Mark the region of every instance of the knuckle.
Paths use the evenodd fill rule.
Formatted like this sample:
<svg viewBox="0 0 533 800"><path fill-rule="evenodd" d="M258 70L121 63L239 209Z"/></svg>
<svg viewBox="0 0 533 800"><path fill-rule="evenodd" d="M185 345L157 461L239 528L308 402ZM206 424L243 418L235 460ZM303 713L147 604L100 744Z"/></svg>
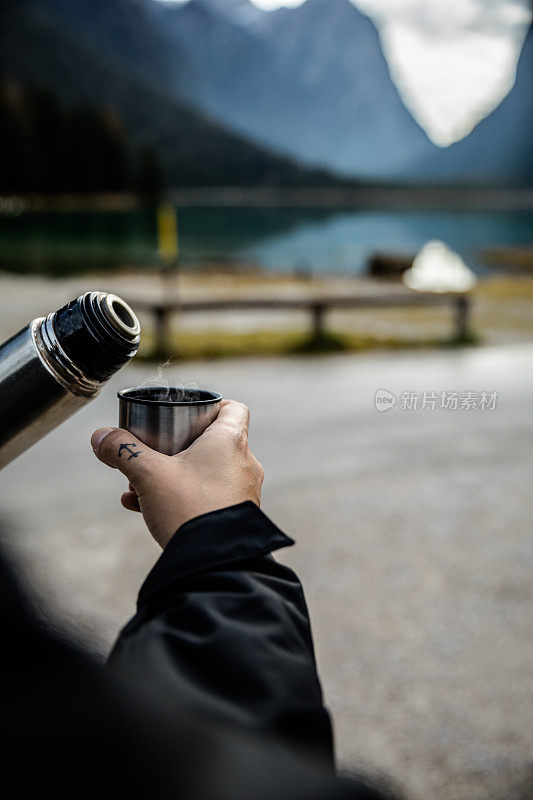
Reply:
<svg viewBox="0 0 533 800"><path fill-rule="evenodd" d="M228 400L228 403L230 403L236 407L242 410L248 410L247 406L242 402L237 400Z"/></svg>
<svg viewBox="0 0 533 800"><path fill-rule="evenodd" d="M239 448L243 446L247 446L247 435L246 430L239 426L231 424L225 425L226 435L233 446Z"/></svg>
<svg viewBox="0 0 533 800"><path fill-rule="evenodd" d="M250 418L250 411L248 406L240 401L236 401L236 407L240 410L242 417L242 424L248 425Z"/></svg>

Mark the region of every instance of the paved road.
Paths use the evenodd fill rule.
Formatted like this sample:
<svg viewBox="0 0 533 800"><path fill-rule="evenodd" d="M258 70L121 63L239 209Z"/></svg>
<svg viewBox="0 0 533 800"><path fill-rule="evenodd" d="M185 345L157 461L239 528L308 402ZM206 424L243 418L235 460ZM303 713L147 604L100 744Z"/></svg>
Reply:
<svg viewBox="0 0 533 800"><path fill-rule="evenodd" d="M518 789L531 759L532 705L531 522L533 507L532 405L533 401L533 345L454 352L191 364L171 369L171 380L194 381L248 402L253 412L252 444L266 471L264 509L299 542L280 557L299 571L306 587L327 700L334 713L341 765L378 769L395 776L413 800L467 800L526 797ZM25 564L36 594L46 598L46 608L92 646L104 650L131 612L139 583L157 554L138 518L118 506L124 478L95 461L87 442L93 428L116 421L115 389L145 380L149 370L133 366L117 378L98 400L3 472L0 483L0 502L12 523L4 537ZM499 391L499 403L495 411L374 411L374 392L381 387L393 391Z"/></svg>

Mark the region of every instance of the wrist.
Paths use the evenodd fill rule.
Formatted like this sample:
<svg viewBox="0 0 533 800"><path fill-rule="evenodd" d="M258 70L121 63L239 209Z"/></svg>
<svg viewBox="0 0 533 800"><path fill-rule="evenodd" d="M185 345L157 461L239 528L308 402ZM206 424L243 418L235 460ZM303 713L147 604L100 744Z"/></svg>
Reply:
<svg viewBox="0 0 533 800"><path fill-rule="evenodd" d="M192 502L186 503L180 506L180 512L178 516L174 518L170 527L166 526L164 531L157 537L157 541L164 550L171 539L185 526L192 521L203 518L221 511L247 503L251 503L258 508L261 507L258 498L254 498L242 493L236 493L232 495L225 494L218 497L210 495L209 499L205 498L200 502Z"/></svg>
<svg viewBox="0 0 533 800"><path fill-rule="evenodd" d="M263 556L275 550L294 544L293 540L284 534L258 507L254 501L247 501L204 513L185 522L170 538L162 554L140 590L138 602L139 607L144 605L156 592L196 573L207 571L223 564L229 564Z"/></svg>

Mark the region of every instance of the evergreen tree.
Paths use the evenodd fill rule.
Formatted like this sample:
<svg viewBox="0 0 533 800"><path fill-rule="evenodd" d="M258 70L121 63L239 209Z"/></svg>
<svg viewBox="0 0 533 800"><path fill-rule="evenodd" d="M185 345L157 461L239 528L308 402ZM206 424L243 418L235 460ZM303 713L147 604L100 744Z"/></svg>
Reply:
<svg viewBox="0 0 533 800"><path fill-rule="evenodd" d="M0 80L0 117L2 121L0 125L0 191L6 193L25 192L30 190L32 173L32 149L30 139L30 121L25 96L18 84L8 78Z"/></svg>
<svg viewBox="0 0 533 800"><path fill-rule="evenodd" d="M145 202L151 205L158 201L162 188L162 179L160 167L156 156L153 149L146 148L141 151L138 161L136 188L138 194Z"/></svg>
<svg viewBox="0 0 533 800"><path fill-rule="evenodd" d="M31 153L31 173L30 190L39 193L52 193L65 191L64 157L65 139L67 132L65 128L65 117L63 109L55 96L47 90L39 86L31 86L26 92L26 102L31 123L29 133L29 137Z"/></svg>

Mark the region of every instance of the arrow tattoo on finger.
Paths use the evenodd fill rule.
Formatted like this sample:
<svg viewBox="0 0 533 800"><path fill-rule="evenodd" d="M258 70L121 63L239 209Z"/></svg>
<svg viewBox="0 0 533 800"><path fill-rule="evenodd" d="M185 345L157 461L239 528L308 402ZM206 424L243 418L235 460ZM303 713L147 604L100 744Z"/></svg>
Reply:
<svg viewBox="0 0 533 800"><path fill-rule="evenodd" d="M130 448L135 448L139 446L133 442L128 444L120 444L118 452L118 457L122 457L123 450L129 454L128 461L132 459L137 457L142 451L138 451L136 452Z"/></svg>

